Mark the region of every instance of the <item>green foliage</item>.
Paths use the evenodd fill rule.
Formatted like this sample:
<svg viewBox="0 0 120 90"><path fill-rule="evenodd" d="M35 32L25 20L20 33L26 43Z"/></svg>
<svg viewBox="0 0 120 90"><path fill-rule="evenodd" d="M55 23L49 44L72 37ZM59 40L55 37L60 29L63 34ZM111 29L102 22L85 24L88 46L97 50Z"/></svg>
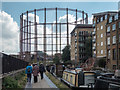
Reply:
<svg viewBox="0 0 120 90"><path fill-rule="evenodd" d="M62 51L63 52L62 55L62 60L65 64L65 62L69 62L70 60L70 46L66 46Z"/></svg>
<svg viewBox="0 0 120 90"><path fill-rule="evenodd" d="M46 72L47 77L60 89L61 90L61 89L66 90L71 90L69 87L56 78L51 74L48 72Z"/></svg>
<svg viewBox="0 0 120 90"><path fill-rule="evenodd" d="M19 79L21 78L25 75L25 71L24 71L20 73L15 76L16 81L17 80L21 80Z"/></svg>
<svg viewBox="0 0 120 90"><path fill-rule="evenodd" d="M98 65L100 67L105 68L106 63L106 59L105 58L101 58L100 60L99 58Z"/></svg>
<svg viewBox="0 0 120 90"><path fill-rule="evenodd" d="M3 81L2 84L4 89L7 88L23 88L26 83L25 72L24 70L23 72L21 72L17 74L13 77L12 76L8 76L4 78L3 77Z"/></svg>
<svg viewBox="0 0 120 90"><path fill-rule="evenodd" d="M20 85L18 85L18 81L16 80L12 77L8 76L9 77L5 77L3 80L3 86L6 88L20 88Z"/></svg>
<svg viewBox="0 0 120 90"><path fill-rule="evenodd" d="M85 54L86 52L85 56L84 61L91 57L92 57L92 38L91 37L89 38L85 41Z"/></svg>
<svg viewBox="0 0 120 90"><path fill-rule="evenodd" d="M59 64L60 62L60 60L58 56L56 54L54 58L53 57L53 61L55 64Z"/></svg>

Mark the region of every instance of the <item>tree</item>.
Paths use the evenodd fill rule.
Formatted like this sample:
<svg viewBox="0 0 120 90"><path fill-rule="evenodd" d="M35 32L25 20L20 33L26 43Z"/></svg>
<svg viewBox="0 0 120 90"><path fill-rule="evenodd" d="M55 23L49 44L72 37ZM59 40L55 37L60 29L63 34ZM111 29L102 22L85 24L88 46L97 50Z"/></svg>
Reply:
<svg viewBox="0 0 120 90"><path fill-rule="evenodd" d="M105 68L106 63L106 59L105 58L101 58L100 60L99 58L98 65L100 67Z"/></svg>
<svg viewBox="0 0 120 90"><path fill-rule="evenodd" d="M86 52L85 56L84 61L91 57L92 57L92 38L90 36L85 42L85 54Z"/></svg>
<svg viewBox="0 0 120 90"><path fill-rule="evenodd" d="M65 64L65 62L69 62L70 60L70 45L66 46L62 51L63 52L62 55L62 60Z"/></svg>
<svg viewBox="0 0 120 90"><path fill-rule="evenodd" d="M60 60L58 56L56 54L54 58L53 57L53 61L55 64L59 64L60 62Z"/></svg>

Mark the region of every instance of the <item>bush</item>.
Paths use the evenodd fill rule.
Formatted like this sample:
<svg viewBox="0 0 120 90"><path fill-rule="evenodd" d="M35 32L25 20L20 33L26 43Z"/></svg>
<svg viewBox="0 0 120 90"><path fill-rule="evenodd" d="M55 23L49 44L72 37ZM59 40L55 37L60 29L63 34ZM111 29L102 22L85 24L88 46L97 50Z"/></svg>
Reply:
<svg viewBox="0 0 120 90"><path fill-rule="evenodd" d="M69 87L56 78L50 73L48 72L46 72L47 77L59 88L61 89L59 90L63 89L63 90L67 89L65 90L71 90Z"/></svg>
<svg viewBox="0 0 120 90"><path fill-rule="evenodd" d="M4 78L3 79L2 85L4 89L7 88L24 88L25 85L27 80L26 81L25 71L23 71L15 75L15 77L8 76Z"/></svg>
<svg viewBox="0 0 120 90"><path fill-rule="evenodd" d="M102 59L99 59L98 63L99 67L105 68L106 63L106 59L104 58L100 58Z"/></svg>
<svg viewBox="0 0 120 90"><path fill-rule="evenodd" d="M9 77L5 77L3 80L3 87L6 88L20 88L19 84L18 86L18 81L16 80L12 77L8 76Z"/></svg>

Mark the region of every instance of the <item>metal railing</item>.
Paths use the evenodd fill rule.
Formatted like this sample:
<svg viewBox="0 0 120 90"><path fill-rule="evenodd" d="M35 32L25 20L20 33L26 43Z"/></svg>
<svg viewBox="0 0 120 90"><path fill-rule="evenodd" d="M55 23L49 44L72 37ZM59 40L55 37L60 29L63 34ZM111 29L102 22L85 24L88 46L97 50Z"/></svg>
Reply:
<svg viewBox="0 0 120 90"><path fill-rule="evenodd" d="M13 71L25 68L28 64L28 62L22 60L17 58L15 58L9 55L3 54L2 55L2 74L8 73Z"/></svg>

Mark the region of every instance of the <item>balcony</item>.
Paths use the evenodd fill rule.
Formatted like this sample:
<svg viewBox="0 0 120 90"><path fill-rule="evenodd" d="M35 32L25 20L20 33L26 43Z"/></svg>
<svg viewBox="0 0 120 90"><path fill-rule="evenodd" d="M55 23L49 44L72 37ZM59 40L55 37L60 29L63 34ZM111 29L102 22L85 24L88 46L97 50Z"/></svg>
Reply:
<svg viewBox="0 0 120 90"><path fill-rule="evenodd" d="M91 48L94 50L97 48L95 46Z"/></svg>
<svg viewBox="0 0 120 90"><path fill-rule="evenodd" d="M94 42L96 42L96 39L91 40Z"/></svg>
<svg viewBox="0 0 120 90"><path fill-rule="evenodd" d="M95 31L91 33L93 34L94 35L95 35Z"/></svg>
<svg viewBox="0 0 120 90"><path fill-rule="evenodd" d="M77 45L75 45L75 48L77 48Z"/></svg>
<svg viewBox="0 0 120 90"><path fill-rule="evenodd" d="M79 42L84 42L84 40L80 39L79 38Z"/></svg>
<svg viewBox="0 0 120 90"><path fill-rule="evenodd" d="M75 42L77 42L77 39L75 39Z"/></svg>
<svg viewBox="0 0 120 90"><path fill-rule="evenodd" d="M90 36L90 34L89 33L85 33L85 36Z"/></svg>
<svg viewBox="0 0 120 90"><path fill-rule="evenodd" d="M87 52L83 51L79 51L79 54L85 54Z"/></svg>

